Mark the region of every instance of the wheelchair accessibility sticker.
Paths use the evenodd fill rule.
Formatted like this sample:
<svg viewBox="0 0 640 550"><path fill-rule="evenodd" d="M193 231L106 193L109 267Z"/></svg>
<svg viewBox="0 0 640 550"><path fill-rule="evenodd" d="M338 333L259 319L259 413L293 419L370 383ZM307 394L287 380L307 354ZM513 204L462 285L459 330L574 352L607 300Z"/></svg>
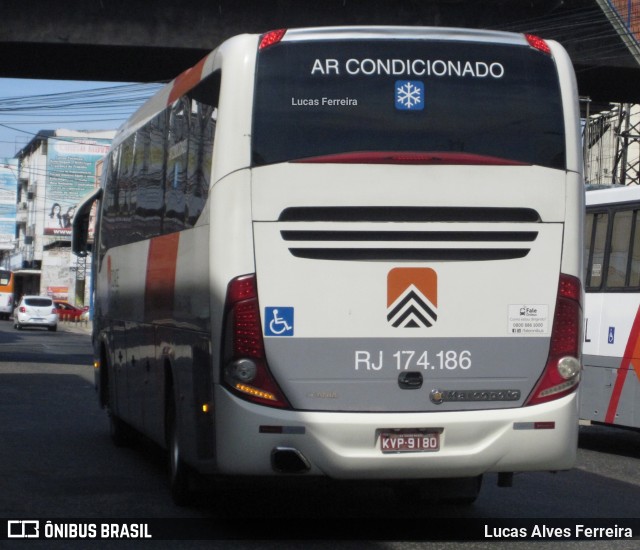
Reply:
<svg viewBox="0 0 640 550"><path fill-rule="evenodd" d="M265 336L294 336L294 307L265 307Z"/></svg>

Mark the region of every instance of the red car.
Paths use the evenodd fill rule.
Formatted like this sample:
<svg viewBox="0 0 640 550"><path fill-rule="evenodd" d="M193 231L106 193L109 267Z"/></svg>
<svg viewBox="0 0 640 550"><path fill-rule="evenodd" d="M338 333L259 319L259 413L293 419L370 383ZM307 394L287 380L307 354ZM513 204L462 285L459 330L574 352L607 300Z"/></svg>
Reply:
<svg viewBox="0 0 640 550"><path fill-rule="evenodd" d="M55 308L61 322L69 320L74 321L86 320L88 317L88 313L89 307L87 306L81 308L70 304L64 301L54 300Z"/></svg>

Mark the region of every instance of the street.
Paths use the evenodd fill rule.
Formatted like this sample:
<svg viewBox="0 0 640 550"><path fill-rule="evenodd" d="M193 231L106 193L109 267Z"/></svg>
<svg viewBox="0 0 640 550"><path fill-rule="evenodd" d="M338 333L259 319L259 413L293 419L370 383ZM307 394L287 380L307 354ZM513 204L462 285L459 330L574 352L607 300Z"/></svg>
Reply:
<svg viewBox="0 0 640 550"><path fill-rule="evenodd" d="M173 505L167 489L164 453L149 442L139 441L129 448L117 448L111 442L106 414L98 406L93 386L89 332L81 328L61 325L56 334L42 330L15 331L10 320L0 322L0 468L0 518L201 518L218 526L221 538L242 540L259 538L259 526L277 524L280 539L300 538L302 528L309 526L311 538L330 539L366 539L368 531L380 536L376 548L415 548L423 544L415 539L416 525L423 525L426 540L438 530L438 518L463 518L487 521L498 518L640 518L640 433L597 427L581 427L578 466L572 471L556 473L531 473L516 475L513 488L497 488L495 475L486 475L481 495L474 506L458 508L454 506L422 505L404 501L383 484L338 483L325 481L304 484L245 482L234 485L223 502L205 491L195 507L183 508ZM405 543L383 541L402 541L402 525L407 525L412 540ZM453 548L471 547L471 543L449 543L438 547ZM242 530L238 517L252 525L249 531ZM631 548L634 541L621 541L617 548ZM267 539L273 538L273 529L269 529ZM487 548L482 544L474 543L474 548Z"/></svg>

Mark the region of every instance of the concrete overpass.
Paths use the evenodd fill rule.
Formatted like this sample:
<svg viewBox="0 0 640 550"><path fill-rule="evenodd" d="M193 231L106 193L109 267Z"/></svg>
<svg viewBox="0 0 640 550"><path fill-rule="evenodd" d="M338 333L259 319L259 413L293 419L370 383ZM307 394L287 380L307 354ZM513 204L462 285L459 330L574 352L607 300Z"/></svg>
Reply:
<svg viewBox="0 0 640 550"><path fill-rule="evenodd" d="M580 93L595 101L640 103L640 65L634 53L605 12L607 0L176 0L32 0L28 2L3 3L0 21L0 77L126 81L157 81L168 80L196 62L225 38L242 32L262 32L273 28L326 25L383 24L455 26L529 32L561 41L569 51L577 71Z"/></svg>

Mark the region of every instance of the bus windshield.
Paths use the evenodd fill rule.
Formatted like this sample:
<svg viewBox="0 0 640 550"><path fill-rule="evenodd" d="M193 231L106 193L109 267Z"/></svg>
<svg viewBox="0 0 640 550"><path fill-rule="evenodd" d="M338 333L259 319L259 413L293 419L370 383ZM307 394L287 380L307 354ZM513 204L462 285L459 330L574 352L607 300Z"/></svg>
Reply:
<svg viewBox="0 0 640 550"><path fill-rule="evenodd" d="M528 164L560 169L566 168L563 114L557 71L552 57L531 47L477 42L430 40L359 40L283 41L260 52L258 56L252 139L252 164L257 166L307 159L316 162L374 162L421 164ZM401 151L401 156L388 154Z"/></svg>

